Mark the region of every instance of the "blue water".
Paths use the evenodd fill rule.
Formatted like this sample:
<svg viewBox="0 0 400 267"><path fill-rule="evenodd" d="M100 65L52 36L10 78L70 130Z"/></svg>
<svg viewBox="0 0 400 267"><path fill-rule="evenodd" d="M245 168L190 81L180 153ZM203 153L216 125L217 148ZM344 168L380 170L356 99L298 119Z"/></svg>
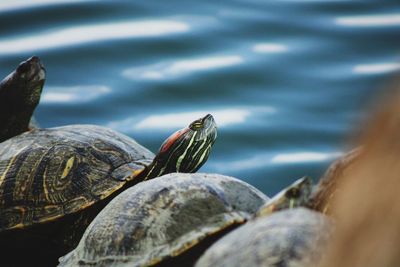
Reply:
<svg viewBox="0 0 400 267"><path fill-rule="evenodd" d="M126 1L0 0L0 74L3 78L16 67L18 63L34 54L41 58L47 69L47 79L41 103L34 114L42 127L84 123L104 125L127 134L156 153L166 136L206 113L213 113L219 126L219 135L209 160L200 171L221 173L243 179L270 195L301 176L309 175L316 181L329 164L345 150L347 138L363 117L383 86L400 67L400 4L396 1L334 1L314 0L258 1L254 0L230 1Z"/></svg>

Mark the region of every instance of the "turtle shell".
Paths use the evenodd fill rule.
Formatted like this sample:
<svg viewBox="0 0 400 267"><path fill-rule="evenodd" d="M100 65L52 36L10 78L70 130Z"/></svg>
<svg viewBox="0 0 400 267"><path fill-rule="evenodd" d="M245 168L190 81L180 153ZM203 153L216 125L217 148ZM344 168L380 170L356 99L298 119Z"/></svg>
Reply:
<svg viewBox="0 0 400 267"><path fill-rule="evenodd" d="M292 266L301 267L318 266L322 250L327 243L330 235L330 220L322 214L303 208L297 208L288 210L280 211L268 216L258 218L243 225L226 235L211 246L206 251L197 262L195 267L207 267L211 266L226 267L240 267L244 266L261 267Z"/></svg>
<svg viewBox="0 0 400 267"><path fill-rule="evenodd" d="M0 231L16 228L20 228L39 223L46 222L83 209L108 196L138 174L155 157L152 153L131 139L119 133L103 127L88 125L72 125L62 127L43 129L35 129L12 138L0 144Z"/></svg>
<svg viewBox="0 0 400 267"><path fill-rule="evenodd" d="M253 214L268 198L262 193L250 185L237 179L225 176L213 174L194 174L172 173L139 184L124 191L115 198L99 213L86 230L78 246L71 252L60 259L60 266L151 266L176 258L194 247L211 236L217 235L230 227L241 224ZM175 266L178 264L170 262L168 266Z"/></svg>

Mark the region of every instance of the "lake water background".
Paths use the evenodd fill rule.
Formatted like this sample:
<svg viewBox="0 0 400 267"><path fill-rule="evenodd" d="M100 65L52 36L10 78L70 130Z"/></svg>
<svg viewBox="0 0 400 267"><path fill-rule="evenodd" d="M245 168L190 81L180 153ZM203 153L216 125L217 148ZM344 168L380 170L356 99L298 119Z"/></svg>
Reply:
<svg viewBox="0 0 400 267"><path fill-rule="evenodd" d="M34 114L41 127L52 127L69 124L97 124L107 126L129 135L155 153L166 137L195 119L208 113L213 114L219 127L219 135L208 162L202 167L201 172L215 172L237 177L250 183L270 195L302 176L309 175L316 181L332 161L347 149L345 140L366 114L369 106L376 100L384 85L400 68L400 4L396 1L318 1L314 0L258 1L127 1L1 0L0 5L0 74L3 78L23 60L33 55L39 56L47 68L47 79L40 105Z"/></svg>

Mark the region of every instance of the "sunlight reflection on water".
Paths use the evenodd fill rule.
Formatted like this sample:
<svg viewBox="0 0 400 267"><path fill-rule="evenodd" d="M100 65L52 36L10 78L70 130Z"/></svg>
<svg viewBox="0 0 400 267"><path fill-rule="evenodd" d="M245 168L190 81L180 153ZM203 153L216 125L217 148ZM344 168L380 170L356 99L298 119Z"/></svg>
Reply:
<svg viewBox="0 0 400 267"><path fill-rule="evenodd" d="M216 121L218 127L225 127L230 125L243 123L252 115L257 111L257 114L264 113L271 114L276 113L276 109L272 107L260 107L258 108L253 107L249 108L239 108L217 109L211 108L203 111L199 111L175 113L159 114L147 116L143 119L139 119L136 117L126 119L119 121L112 122L107 126L124 131L131 130L161 129L172 129L186 126L191 122L209 113L213 115Z"/></svg>
<svg viewBox="0 0 400 267"><path fill-rule="evenodd" d="M60 87L62 86L57 87L53 86L46 89L41 98L41 103L45 104L48 103L78 103L87 102L95 99L103 95L110 93L111 91L110 87L99 85L90 85L88 86L82 86Z"/></svg>
<svg viewBox="0 0 400 267"><path fill-rule="evenodd" d="M99 41L118 39L152 37L172 34L177 33L183 33L189 31L190 27L188 24L180 21L166 20L150 20L146 21L134 21L91 25L72 27L59 30L48 30L44 32L33 35L21 37L14 39L6 39L0 40L0 54L9 54L23 52L32 52L40 50L57 48Z"/></svg>
<svg viewBox="0 0 400 267"><path fill-rule="evenodd" d="M99 1L97 0L2 0L0 3L0 12L13 10L20 9L25 9L35 7L47 6L52 5L67 4L83 2L90 2Z"/></svg>
<svg viewBox="0 0 400 267"><path fill-rule="evenodd" d="M398 71L400 70L400 63L396 63L392 62L393 63L387 62L389 63L381 63L363 64L357 65L353 68L353 72L359 74L382 74L391 72Z"/></svg>
<svg viewBox="0 0 400 267"><path fill-rule="evenodd" d="M400 14L384 14L380 15L357 16L342 17L336 18L335 23L338 25L343 26L347 26L354 27L352 26L364 27L368 27L391 26L399 26L400 24Z"/></svg>
<svg viewBox="0 0 400 267"><path fill-rule="evenodd" d="M275 43L260 43L253 46L253 51L257 53L280 53L288 51L288 47L286 45Z"/></svg>
<svg viewBox="0 0 400 267"><path fill-rule="evenodd" d="M325 161L332 160L342 155L342 153L335 151L331 152L309 151L296 151L294 152L290 152L273 154L272 152L266 153L259 153L254 156L249 157L226 162L217 162L219 161L214 162L212 167L216 168L218 171L223 172L250 170L257 168L263 168L270 165L277 164L306 164Z"/></svg>
<svg viewBox="0 0 400 267"><path fill-rule="evenodd" d="M195 72L204 71L212 71L210 70L226 67L237 65L243 62L243 57L236 55L228 55L226 56L216 56L204 57L189 59L178 60L171 62L163 62L148 66L140 67L136 67L127 69L122 72L122 76L133 80L142 79L155 80L166 79L170 79L179 76L191 74Z"/></svg>

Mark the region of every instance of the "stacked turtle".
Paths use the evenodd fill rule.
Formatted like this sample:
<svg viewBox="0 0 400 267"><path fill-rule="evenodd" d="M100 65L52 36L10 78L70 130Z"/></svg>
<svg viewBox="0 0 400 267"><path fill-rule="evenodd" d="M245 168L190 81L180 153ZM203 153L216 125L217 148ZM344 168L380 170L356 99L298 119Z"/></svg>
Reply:
<svg viewBox="0 0 400 267"><path fill-rule="evenodd" d="M78 246L71 252L60 259L60 266L66 267L73 266L191 266L201 257L195 266L270 266L277 261L283 264L316 262L320 247L313 241L324 244L327 236L327 219L315 212L308 210L295 208L308 204L312 186L310 178L302 178L283 190L271 199L250 185L235 178L214 174L198 174L169 174L151 181L144 182L123 192L107 205L92 222L85 232ZM247 246L246 253L239 254ZM255 237L261 239L253 244ZM268 245L261 246L260 240ZM285 212L286 208L294 211ZM318 231L325 231L322 236ZM273 212L277 214L269 216Z"/></svg>
<svg viewBox="0 0 400 267"><path fill-rule="evenodd" d="M29 121L34 109L38 103L45 78L45 71L38 57L33 57L24 62L1 83L0 91L2 103L12 102L18 110L10 111L11 115L2 117L0 152L0 249L2 253L1 265L8 263L12 265L25 264L42 266L55 265L57 258L75 247L87 226L104 206L121 192L139 182L173 172L196 172L206 161L217 136L216 124L212 116L208 115L195 121L185 128L171 135L162 145L156 156L135 141L124 135L103 127L91 125L72 125L47 129L29 129ZM15 251L19 251L25 257L15 257Z"/></svg>
<svg viewBox="0 0 400 267"><path fill-rule="evenodd" d="M11 116L5 125L11 125L22 120L24 125L13 131L0 129L4 142L0 143L0 248L6 257L2 258L4 265L27 264L54 267L56 258L72 251L60 259L60 266L193 266L202 253L206 250L196 266L230 266L234 263L238 266L283 266L291 264L298 266L307 266L316 261L316 248L311 245L318 238L323 243L326 238L328 221L324 216L309 210L295 208L301 206L310 206L311 181L307 178L300 179L271 199L250 185L234 178L219 175L197 174L181 174L196 172L206 161L217 136L216 125L211 114L199 119L170 136L162 145L156 156L132 139L107 128L91 125L75 125L46 129L29 129L28 123L33 111L39 100L45 77L43 66L36 56L21 64L29 67L18 68L1 83L0 92L13 90L12 84L20 85L22 77L30 76L20 88L25 88L32 98L17 97L12 101L20 101L20 106L29 108L17 118ZM237 249L226 249L243 242L253 252L244 257ZM16 258L6 251L18 251L24 254L24 258ZM230 233L211 246L214 241L249 220L249 222ZM251 242L253 233L257 233L257 242ZM27 98L34 107L26 104ZM224 261L229 257L234 261Z"/></svg>
<svg viewBox="0 0 400 267"><path fill-rule="evenodd" d="M329 239L331 231L331 222L327 217L320 213L304 208L309 205L312 189L312 184L310 178L304 178L298 180L260 207L253 219L220 239L208 249L204 253L196 263L195 267L217 266L222 267L239 267L243 266L266 267L288 266L307 267L317 266Z"/></svg>
<svg viewBox="0 0 400 267"><path fill-rule="evenodd" d="M173 173L138 185L129 189L122 193L106 206L88 227L79 244L73 251L61 259L61 266L149 266L153 265L162 266L192 266L198 255L216 239L225 233L248 220L268 198L262 193L253 187L239 180L221 175L193 174L177 174Z"/></svg>
<svg viewBox="0 0 400 267"><path fill-rule="evenodd" d="M307 179L300 179L267 202L257 211L253 219L223 237L207 249L203 255L196 261L195 267L208 267L212 266L223 267L239 267L243 266L264 267L276 267L285 266L308 267L319 266L323 257L333 231L334 218L325 216L332 214L331 203L334 195L340 193L340 185L343 174L352 169L362 153L362 148L356 148L347 153L332 164L322 177L317 185L312 186L311 181Z"/></svg>
<svg viewBox="0 0 400 267"><path fill-rule="evenodd" d="M304 208L296 208L275 213L270 216L261 218L247 223L239 228L223 237L209 248L196 263L195 267L217 266L222 267L231 267L252 266L257 267L266 266L270 267L287 266L312 267L317 266L321 259L321 255L329 239L330 228L330 223L324 215Z"/></svg>

